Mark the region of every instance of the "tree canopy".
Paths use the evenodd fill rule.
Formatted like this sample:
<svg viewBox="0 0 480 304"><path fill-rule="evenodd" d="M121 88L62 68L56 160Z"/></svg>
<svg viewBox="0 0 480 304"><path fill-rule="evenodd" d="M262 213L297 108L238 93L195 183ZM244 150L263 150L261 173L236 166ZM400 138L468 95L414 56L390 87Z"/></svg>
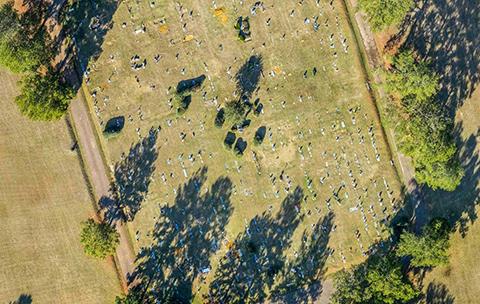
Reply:
<svg viewBox="0 0 480 304"><path fill-rule="evenodd" d="M343 270L336 276L335 281L336 290L331 299L331 303L336 304L359 304L363 303L384 304L395 304L406 303L416 297L419 293L413 286L411 282L402 274L400 261L395 257L390 255L386 256L373 255L364 263L356 266L350 271Z"/></svg>
<svg viewBox="0 0 480 304"><path fill-rule="evenodd" d="M139 304L143 303L142 301L136 292L132 292L130 291L125 297L121 297L117 296L115 299L115 304Z"/></svg>
<svg viewBox="0 0 480 304"><path fill-rule="evenodd" d="M414 56L414 51L406 49L400 52L395 56L394 55L392 64L394 73L390 73L387 78L387 87L389 91L397 93L401 99L407 98L405 99L410 102L417 101L421 103L427 100L436 94L439 84L438 85L439 78L436 74L432 72L427 62L421 61L417 61ZM407 104L409 109L416 106L416 103Z"/></svg>
<svg viewBox="0 0 480 304"><path fill-rule="evenodd" d="M237 100L239 101L231 101L227 103L226 102L224 115L225 121L231 124L238 124L242 122L244 118L245 110L245 108L242 102L243 101Z"/></svg>
<svg viewBox="0 0 480 304"><path fill-rule="evenodd" d="M400 23L405 17L409 10L413 9L414 1L412 0L359 0L360 9L363 10L367 14L370 24L374 31L380 31L389 26L396 25Z"/></svg>
<svg viewBox="0 0 480 304"><path fill-rule="evenodd" d="M41 64L47 64L51 58L51 52L48 46L47 36L43 28L32 31L30 27L34 14L27 14L21 18L14 9L12 2L8 2L0 7L0 65L4 66L15 73L27 72L36 70Z"/></svg>
<svg viewBox="0 0 480 304"><path fill-rule="evenodd" d="M453 127L453 121L448 117L435 98L438 88L438 76L433 73L426 62L416 60L414 52L408 50L402 50L393 59L392 69L386 74L386 88L393 97L400 101L398 108L400 119L396 127L397 138L401 151L412 158L416 173L415 178L420 183L425 183L433 189L439 188L448 191L452 191L459 185L464 173L456 156L457 148L451 135Z"/></svg>
<svg viewBox="0 0 480 304"><path fill-rule="evenodd" d="M50 69L44 76L38 72L28 74L21 82L21 87L20 94L15 100L22 114L34 120L43 120L47 121L57 119L59 118L67 111L70 100L74 95L73 89L61 79L61 74Z"/></svg>
<svg viewBox="0 0 480 304"><path fill-rule="evenodd" d="M98 258L104 258L115 253L116 248L119 243L119 235L115 228L105 223L96 223L92 218L82 223L82 229L80 237L80 240L84 247L85 254Z"/></svg>
<svg viewBox="0 0 480 304"><path fill-rule="evenodd" d="M410 265L417 267L431 267L448 264L448 260L449 236L448 225L446 221L442 219L435 219L423 230L422 235L418 236L409 232L402 233L396 254L401 257L406 256L411 258Z"/></svg>

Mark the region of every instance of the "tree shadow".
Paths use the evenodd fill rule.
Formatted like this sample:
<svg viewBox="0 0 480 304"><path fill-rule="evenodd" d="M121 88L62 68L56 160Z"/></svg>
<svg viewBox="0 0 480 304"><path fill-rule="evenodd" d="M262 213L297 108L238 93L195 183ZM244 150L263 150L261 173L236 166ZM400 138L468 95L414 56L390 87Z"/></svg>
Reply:
<svg viewBox="0 0 480 304"><path fill-rule="evenodd" d="M206 76L202 74L200 76L193 78L179 81L176 87L176 91L178 94L182 94L188 92L196 91L197 90L201 87L203 83L206 78Z"/></svg>
<svg viewBox="0 0 480 304"><path fill-rule="evenodd" d="M239 234L233 242L228 244L228 251L221 260L216 270L214 278L209 287L209 292L205 300L209 303L262 303L267 297L267 290L273 286L277 276L285 266L285 251L291 244L291 238L301 219L299 212L300 204L303 197L303 192L298 186L294 192L285 198L278 213L274 216L268 212L255 216L250 222L243 233Z"/></svg>
<svg viewBox="0 0 480 304"><path fill-rule="evenodd" d="M330 212L318 221L312 233L308 234L305 230L302 237L302 243L298 254L294 260L290 262L284 273L280 283L274 289L271 297L274 302L287 303L310 303L316 301L322 292L322 281L325 271L325 265L331 250L328 246L331 231L333 226L334 214Z"/></svg>
<svg viewBox="0 0 480 304"><path fill-rule="evenodd" d="M454 304L455 302L455 297L451 295L450 294L447 288L444 284L433 282L431 283L430 283L427 289L426 296L426 303L429 304Z"/></svg>
<svg viewBox="0 0 480 304"><path fill-rule="evenodd" d="M85 1L61 1L62 6L58 8L58 21L62 26L62 30L57 37L55 44L56 53L60 56L61 60L57 65L57 69L62 70L67 80L68 78L77 89L80 85L74 76L78 70L81 78L87 70L89 62L96 60L102 52L102 47L106 34L113 26L112 18L118 7L121 1L113 0L87 0Z"/></svg>
<svg viewBox="0 0 480 304"><path fill-rule="evenodd" d="M17 300L9 302L9 304L32 304L32 296L28 294L21 294L18 298Z"/></svg>
<svg viewBox="0 0 480 304"><path fill-rule="evenodd" d="M250 57L246 63L240 68L236 75L236 82L237 90L240 96L243 97L251 98L252 94L257 88L263 68L263 60L261 55L255 55Z"/></svg>
<svg viewBox="0 0 480 304"><path fill-rule="evenodd" d="M437 97L438 101L445 105L453 118L457 108L461 106L471 96L478 84L480 76L480 14L480 2L467 0L441 0L435 1L427 0L421 9L417 10L414 16L414 21L410 32L405 43L407 47L412 47L424 59L430 61L440 78L441 88Z"/></svg>
<svg viewBox="0 0 480 304"><path fill-rule="evenodd" d="M446 218L451 222L454 229L458 228L463 238L467 234L469 226L478 218L476 208L478 203L480 203L480 157L477 146L480 139L480 129L477 130L477 134L473 134L464 140L461 139L463 127L462 123L458 123L456 127L454 133L458 141L459 152L458 156L465 171L465 175L460 184L454 191L450 192L439 190L435 191L427 187L422 187L422 197L432 205L429 208L432 217L438 216L442 216Z"/></svg>
<svg viewBox="0 0 480 304"><path fill-rule="evenodd" d="M99 204L104 213L104 216L107 222L111 223L117 220L128 221L132 221L137 213L141 208L141 204L147 195L152 175L155 170L155 162L158 156L156 145L159 130L151 128L147 136L143 138L136 144L131 147L128 155L122 156L123 160L115 164L114 175L114 181L111 186L111 197L102 197Z"/></svg>
<svg viewBox="0 0 480 304"><path fill-rule="evenodd" d="M197 278L203 279L202 275L210 271L210 258L220 247L221 242L224 237L224 231L233 210L230 201L230 197L232 193L232 183L228 177L220 177L213 183L209 191L201 194L200 190L207 180L207 168L204 167L198 171L182 186L178 188L174 205L161 207L160 216L152 231L153 239L152 245L147 248L142 248L137 257L137 266L129 281L138 281L142 282L133 289L139 294L143 303L190 303L194 296L193 283Z"/></svg>

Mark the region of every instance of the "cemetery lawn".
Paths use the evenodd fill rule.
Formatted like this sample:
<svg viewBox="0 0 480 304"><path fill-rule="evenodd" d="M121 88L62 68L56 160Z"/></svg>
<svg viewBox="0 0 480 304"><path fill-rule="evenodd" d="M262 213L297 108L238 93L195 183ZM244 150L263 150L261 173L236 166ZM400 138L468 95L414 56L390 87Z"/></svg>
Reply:
<svg viewBox="0 0 480 304"><path fill-rule="evenodd" d="M328 214L330 207L335 216L328 236L330 251L325 248L325 255L329 256L324 267L327 275L364 259L362 252L386 233L381 221L394 212L394 206L400 195L400 184L364 77L357 47L340 0L333 1L333 8L324 0L318 7L314 2L264 1L266 10L258 9L254 17L249 12L255 1L248 1L241 7L237 1L217 1L217 11L208 2L187 0L182 2L181 14L174 1L155 1L153 8L147 2L123 1L114 15L112 28L105 37L100 58L90 64L89 91L96 94L90 100L99 129L112 117L125 116L125 127L118 136L102 139L109 165L118 168L117 180L125 183L123 188L139 210L128 225L133 239L140 238L134 245L137 252L152 245L154 225L162 219L161 208L175 208L176 193L185 193L179 189L199 171L202 178L196 183L202 196L216 191L211 186L221 178L228 178L232 185L219 200L230 211L217 239L209 241L215 249L201 268L206 271L204 285L195 274L191 289L200 290L194 297L198 302L214 278L219 259L223 257L252 218L265 212L274 216L279 213L282 201L297 187L301 188L306 199L298 203L301 220L289 236L281 255L290 261L300 246L303 232L311 233L313 225ZM227 123L221 129L214 126L217 109L228 101L239 99L232 94L236 90L235 75L252 56L261 60L262 72L250 98L252 103L258 98L265 108L258 117L249 113L250 126L235 135L247 141L247 148L240 158L224 147L223 142L228 130ZM168 103L179 81L200 76L207 76L200 91L192 92L192 100L185 114L178 116ZM239 16L249 16L252 40L246 43L239 40L234 26ZM185 207L185 218L176 230L189 236L189 228L206 219ZM190 236L178 243L172 242L170 250L182 255L182 250L205 239L202 231L198 240ZM130 60L135 55L147 60L146 69L132 70ZM257 146L252 142L255 132L263 125L267 130L263 143ZM150 128L162 130L147 141ZM319 30L313 31L314 16L318 16ZM177 215L181 217L183 207L178 205ZM133 156L122 161L122 153ZM157 55L161 56L157 64L153 58ZM344 51L344 38L349 49ZM357 229L360 234L358 241L355 235ZM147 32L140 32L143 24ZM183 142L179 136L187 134ZM186 32L181 28L186 23ZM198 208L211 208L207 205Z"/></svg>
<svg viewBox="0 0 480 304"><path fill-rule="evenodd" d="M0 91L0 100L2 111L0 115L0 212L0 259L2 263L0 274L0 303L6 303L17 300L24 293L26 299L30 296L33 303L112 303L115 295L120 292L118 278L112 265L86 257L79 241L80 222L93 215L93 207L81 171L77 154L70 151L72 141L64 120L46 123L33 122L21 116L13 100L17 93L16 84L17 78L1 69L0 76L2 84Z"/></svg>

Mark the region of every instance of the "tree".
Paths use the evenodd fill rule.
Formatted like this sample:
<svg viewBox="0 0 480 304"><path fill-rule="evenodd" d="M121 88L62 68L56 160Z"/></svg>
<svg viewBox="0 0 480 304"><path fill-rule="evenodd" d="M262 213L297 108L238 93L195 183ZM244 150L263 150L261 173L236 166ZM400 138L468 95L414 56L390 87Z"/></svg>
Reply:
<svg viewBox="0 0 480 304"><path fill-rule="evenodd" d="M464 175L464 171L456 157L457 148L451 135L453 128L453 122L444 111L435 98L439 85L438 76L430 70L427 63L417 60L412 50L401 50L393 59L393 64L386 76L386 87L393 98L400 101L398 107L398 122L396 126L396 137L401 151L412 158L416 173L415 177L417 182L426 184L433 189L440 189L452 191L459 185Z"/></svg>
<svg viewBox="0 0 480 304"><path fill-rule="evenodd" d="M449 226L445 219L433 219L423 231L422 235L418 236L410 232L406 232L401 235L400 241L396 252L397 256L402 257L406 256L411 258L410 264L415 267L431 267L448 264L449 232Z"/></svg>
<svg viewBox="0 0 480 304"><path fill-rule="evenodd" d="M415 59L414 51L406 49L401 51L395 56L393 57L392 70L387 75L387 89L391 92L398 94L400 99L406 101L405 105L408 110L414 110L419 104L429 100L433 96L436 94L439 86L439 78L430 68L427 62L419 61Z"/></svg>
<svg viewBox="0 0 480 304"><path fill-rule="evenodd" d="M456 157L457 148L450 134L452 127L452 122L448 119L442 116L443 114L431 107L430 111L422 110L399 123L396 130L398 143L401 151L412 158L416 173L415 176L417 182L426 184L433 189L439 188L448 191L453 191L460 183L464 175L464 171Z"/></svg>
<svg viewBox="0 0 480 304"><path fill-rule="evenodd" d="M227 103L226 102L224 115L225 121L226 121L231 124L239 124L243 121L245 112L245 108L243 104L240 100L236 101L231 101Z"/></svg>
<svg viewBox="0 0 480 304"><path fill-rule="evenodd" d="M335 279L335 284L336 290L331 299L333 304L358 304L362 303L387 304L395 304L406 303L416 297L419 293L402 273L400 261L395 257L391 255L385 256L373 255L364 263L354 267L351 271L343 271L338 274Z"/></svg>
<svg viewBox="0 0 480 304"><path fill-rule="evenodd" d="M364 11L367 14L369 22L372 27L374 31L380 31L386 28L386 27L399 24L405 17L409 10L413 9L414 1L412 0L360 0L359 3L360 9Z"/></svg>
<svg viewBox="0 0 480 304"><path fill-rule="evenodd" d="M121 297L117 296L115 299L115 304L142 304L142 301L136 292L129 292L125 297Z"/></svg>
<svg viewBox="0 0 480 304"><path fill-rule="evenodd" d="M34 120L44 120L46 121L58 119L67 111L70 99L74 96L73 88L64 82L59 73L49 69L44 76L38 72L28 74L21 82L22 85L20 94L15 100L22 114Z"/></svg>
<svg viewBox="0 0 480 304"><path fill-rule="evenodd" d="M84 252L88 255L99 258L104 258L109 255L113 255L119 242L119 235L115 228L105 223L96 223L93 219L89 219L82 223L82 229L80 237L80 240L84 247Z"/></svg>
<svg viewBox="0 0 480 304"><path fill-rule="evenodd" d="M36 19L33 14L29 14L25 13L21 18L14 9L12 2L8 2L0 7L0 65L4 66L15 73L27 72L37 70L43 64L48 64L52 56L52 52L48 45L48 36L43 28L30 31L31 25Z"/></svg>

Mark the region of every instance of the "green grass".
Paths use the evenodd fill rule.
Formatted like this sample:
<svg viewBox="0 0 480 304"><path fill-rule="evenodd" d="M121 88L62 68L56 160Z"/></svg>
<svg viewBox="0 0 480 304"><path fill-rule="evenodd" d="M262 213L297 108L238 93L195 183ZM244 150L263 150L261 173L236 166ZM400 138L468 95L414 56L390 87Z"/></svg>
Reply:
<svg viewBox="0 0 480 304"><path fill-rule="evenodd" d="M2 85L0 92L0 102L2 110L0 117L0 231L0 258L2 262L2 269L0 273L0 302L5 303L16 300L21 294L31 295L33 303L111 303L120 290L114 267L106 262L94 260L85 256L79 240L80 222L92 215L93 211L92 203L87 190L76 153L70 151L71 138L64 120L51 123L32 122L21 116L13 100L16 93L16 78L2 70L0 74Z"/></svg>
<svg viewBox="0 0 480 304"><path fill-rule="evenodd" d="M267 10L250 17L252 41L246 43L238 40L234 26L237 16L249 16L249 5L233 7L230 1L217 1L218 6L224 6L228 19L225 25L214 14L213 8L197 1L183 1L188 32L184 33L174 2L161 2L152 8L146 3L123 2L114 16L113 27L107 34L102 54L92 67L90 90L96 90L99 111L97 123L105 123L111 117L125 115L127 125L118 137L105 141L107 157L112 165L119 162L121 153L128 154L130 147L139 141L136 127L144 137L151 127L162 126L157 143L159 156L155 163L155 173L142 207L130 227L132 232L140 231L141 239L134 247L148 246L151 240L144 236L152 230L162 203L172 204L175 196L173 190L187 181L178 163L177 156L182 152L189 177L202 166L208 167L208 177L204 190L220 176L228 176L235 186L236 192L232 197L233 212L226 227L225 238L231 241L244 230L245 222L272 206L275 213L286 194L278 175L283 169L292 181L292 190L297 186L302 187L309 198L302 206L304 212L313 211L299 226L293 236L293 246L287 250L289 257L299 245L303 230L311 231L311 225L327 214L326 200L332 196L332 191L345 182L348 199L341 193L343 200L341 205L331 201L337 227L330 237L330 247L336 251L327 261L328 274L345 267L340 256L342 252L346 258L346 266L364 260L354 234L357 228L361 233L361 242L366 249L377 237L372 216L368 211L370 203L379 218L383 218L377 195L382 190L388 214L393 212L383 181L384 177L397 198L400 194L400 185L382 136L380 123L365 84L359 55L342 6L336 2L334 11L326 2L319 8L310 0L301 5L290 3L266 1ZM252 99L259 98L264 105L264 113L257 117L250 115L252 125L239 135L249 143L244 155L240 158L224 148L222 143L228 128L219 129L214 126L216 106L212 99L218 95L218 106L233 99L235 84L226 73L230 65L233 76L252 55L261 55L263 59L263 74L259 82L259 89ZM192 101L185 115L179 116L167 106L178 81L202 75L207 75L203 89L193 95ZM261 146L253 145L254 133L261 125L272 129L272 142L267 135ZM136 54L148 61L147 69L135 72L130 69L130 58ZM369 229L365 232L360 211L349 212L349 208L356 206L358 196L362 196ZM372 125L381 160L377 163L367 129ZM353 189L346 164L347 159L359 184L357 190ZM342 147L346 155L340 165L341 175L336 174L334 152L342 159ZM280 198L275 198L269 176L272 172L277 178L276 190L280 190ZM313 17L321 10L322 14L319 18L320 30L316 33L312 30ZM167 33L159 31L158 19L166 17ZM218 258L225 254L226 249L223 245L211 261L216 266ZM343 52L340 42L340 34L348 40L348 53ZM257 155L261 169L259 176L252 156L253 150ZM147 27L147 32L142 34L133 33L143 22ZM335 50L330 48L329 34L334 32ZM320 179L328 170L331 175L322 186ZM348 109L359 108L355 115L355 126ZM312 190L308 189L305 175L313 179ZM191 152L198 160L192 165L187 158ZM298 146L303 146L305 160L301 161ZM157 65L152 58L160 53L163 57ZM185 142L180 141L179 132L188 133ZM363 172L361 176L355 162L356 154ZM183 42L185 35L193 35L194 41ZM203 151L203 165L196 154L200 149ZM166 186L160 178L162 171L168 178ZM140 106L145 118L140 121L138 112ZM308 143L312 144L312 158L307 151ZM337 73L331 65L335 60L339 68ZM202 100L202 91L207 91L207 101ZM166 119L172 119L174 125L167 127ZM359 144L360 135L365 136L365 144ZM265 23L268 18L273 18L270 28ZM275 78L268 75L273 69L277 72ZM330 23L328 29L323 25L327 17ZM134 14L132 19L127 10L127 4ZM294 17L288 15L293 8L297 11ZM310 25L303 24L306 17L310 18ZM317 76L312 75L313 66L318 70ZM251 191L253 195L245 196L243 190ZM308 70L308 79L303 78L304 70ZM313 192L317 193L317 200L311 200ZM140 88L135 79L135 74L140 78ZM187 15L193 9L193 20ZM173 179L168 177L172 171L176 175ZM129 23L125 29L120 25L124 22ZM364 194L363 188L369 188L368 195ZM176 45L168 46L172 38ZM185 75L181 75L180 70L185 67ZM276 150L272 151L272 143L276 143ZM166 165L169 157L173 166ZM195 39L202 42L198 48ZM377 228L382 235L382 225ZM287 101L283 110L282 101ZM340 22L336 26L336 15ZM134 119L129 123L128 115ZM212 272L207 281L212 279Z"/></svg>

